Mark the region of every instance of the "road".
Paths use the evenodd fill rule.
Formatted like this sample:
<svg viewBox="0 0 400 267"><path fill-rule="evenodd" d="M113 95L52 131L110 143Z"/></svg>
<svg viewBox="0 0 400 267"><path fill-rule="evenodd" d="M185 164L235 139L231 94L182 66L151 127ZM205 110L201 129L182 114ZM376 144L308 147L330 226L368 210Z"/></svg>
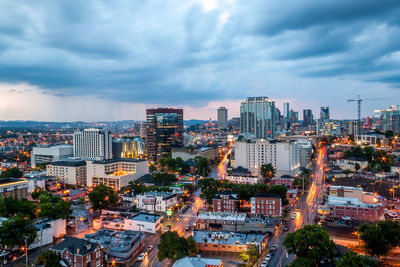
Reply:
<svg viewBox="0 0 400 267"><path fill-rule="evenodd" d="M326 151L325 146L318 151L318 153L311 185L308 191L299 198L298 203L299 210L296 214L295 219L290 219L292 212L294 212L294 207L288 216L289 218L287 224L290 232L296 231L305 225L313 223L322 194L322 190L324 185L324 167ZM268 247L271 248L273 244L278 244L278 249L270 262L269 266L275 266L279 267L288 265L293 259L294 255L288 254L283 244L286 234L283 230L282 224L275 233L269 243ZM263 259L266 255L262 255ZM262 259L258 262L261 263Z"/></svg>
<svg viewBox="0 0 400 267"><path fill-rule="evenodd" d="M200 197L200 190L198 189L194 194L194 202L192 206L184 213L179 213L172 218L171 227L171 231L177 231L179 235L187 237L191 234L193 228L193 224L195 223L198 211L200 209L204 206L204 201ZM160 236L161 235L158 234L147 237L145 243L146 247L151 244L155 247L144 260L135 264L136 267L148 267L152 266L159 267L168 265L168 261L165 260L159 263L157 256L158 252L157 246L160 241ZM188 224L190 226L190 230L186 232L185 228Z"/></svg>

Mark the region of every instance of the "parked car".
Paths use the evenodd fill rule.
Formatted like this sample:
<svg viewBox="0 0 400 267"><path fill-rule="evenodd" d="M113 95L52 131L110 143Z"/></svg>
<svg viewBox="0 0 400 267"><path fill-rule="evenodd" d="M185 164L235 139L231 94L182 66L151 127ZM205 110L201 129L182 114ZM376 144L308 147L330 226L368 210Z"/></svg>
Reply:
<svg viewBox="0 0 400 267"><path fill-rule="evenodd" d="M190 225L188 223L185 227L185 231L189 231L190 229Z"/></svg>
<svg viewBox="0 0 400 267"><path fill-rule="evenodd" d="M261 267L267 267L268 266L268 262L267 261L264 261L261 263Z"/></svg>
<svg viewBox="0 0 400 267"><path fill-rule="evenodd" d="M291 219L295 219L297 214L295 213L297 212L293 212L291 216Z"/></svg>
<svg viewBox="0 0 400 267"><path fill-rule="evenodd" d="M286 226L284 226L283 229L283 231L288 231L290 229Z"/></svg>
<svg viewBox="0 0 400 267"><path fill-rule="evenodd" d="M272 256L271 254L267 254L265 257L265 261L268 262L271 260Z"/></svg>
<svg viewBox="0 0 400 267"><path fill-rule="evenodd" d="M272 247L272 248L275 252L278 248L278 245L276 244L275 243Z"/></svg>
<svg viewBox="0 0 400 267"><path fill-rule="evenodd" d="M137 262L138 261L143 261L146 255L144 252L142 253L138 256Z"/></svg>
<svg viewBox="0 0 400 267"><path fill-rule="evenodd" d="M154 246L152 245L148 245L147 250L145 251L150 252L152 250Z"/></svg>

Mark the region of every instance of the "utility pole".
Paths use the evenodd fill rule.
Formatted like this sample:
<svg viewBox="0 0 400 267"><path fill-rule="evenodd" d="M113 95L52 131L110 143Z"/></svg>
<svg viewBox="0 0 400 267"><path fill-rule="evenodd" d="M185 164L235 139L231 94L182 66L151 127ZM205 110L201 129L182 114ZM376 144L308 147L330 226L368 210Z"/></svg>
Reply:
<svg viewBox="0 0 400 267"><path fill-rule="evenodd" d="M28 267L28 248L27 237L25 237L26 251L26 266Z"/></svg>

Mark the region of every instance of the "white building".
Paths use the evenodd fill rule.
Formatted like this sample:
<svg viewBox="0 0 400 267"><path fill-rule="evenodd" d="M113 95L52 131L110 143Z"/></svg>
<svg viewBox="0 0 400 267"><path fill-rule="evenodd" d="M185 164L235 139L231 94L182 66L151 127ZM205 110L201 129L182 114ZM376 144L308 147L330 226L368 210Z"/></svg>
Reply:
<svg viewBox="0 0 400 267"><path fill-rule="evenodd" d="M344 123L340 120L321 120L321 119L317 121L317 135L320 136L325 136L330 135L337 136L341 134L342 132L342 123Z"/></svg>
<svg viewBox="0 0 400 267"><path fill-rule="evenodd" d="M91 187L99 184L103 184L111 187L118 190L128 185L130 181L136 180L144 175L149 173L148 161L141 159L107 159L109 160L95 161L87 161L87 185Z"/></svg>
<svg viewBox="0 0 400 267"><path fill-rule="evenodd" d="M28 194L32 193L34 189L38 187L39 188L45 189L46 185L46 177L30 177L28 178L27 179L27 192Z"/></svg>
<svg viewBox="0 0 400 267"><path fill-rule="evenodd" d="M99 229L103 228L115 230L126 231L128 230L146 232L155 234L160 230L161 224L161 216L152 214L141 213L133 215L134 214L125 214L115 213L112 215L103 215L101 219L94 220L94 229Z"/></svg>
<svg viewBox="0 0 400 267"><path fill-rule="evenodd" d="M95 160L112 159L112 138L111 134L108 130L100 129L86 129L84 130L75 132L73 136L73 153L74 157L79 157L86 160Z"/></svg>
<svg viewBox="0 0 400 267"><path fill-rule="evenodd" d="M286 142L282 141L278 141L271 139L248 139L241 137L234 143L235 159L235 166L249 169L254 175L259 175L261 165L271 163L276 170L276 176L279 177L283 175L289 175L293 176L297 174L300 168L299 149L299 143L295 141Z"/></svg>
<svg viewBox="0 0 400 267"><path fill-rule="evenodd" d="M54 162L47 165L46 171L48 176L53 176L64 183L72 185L87 185L87 176L86 161L57 161L59 162Z"/></svg>
<svg viewBox="0 0 400 267"><path fill-rule="evenodd" d="M42 163L47 163L49 162L65 160L73 156L73 146L67 145L58 145L56 146L39 146L33 147L33 149L31 153L31 168L35 168L37 164Z"/></svg>
<svg viewBox="0 0 400 267"><path fill-rule="evenodd" d="M255 184L259 183L263 181L264 180L256 175L253 175L249 170L241 167L240 167L233 169L224 179L232 183L245 184Z"/></svg>
<svg viewBox="0 0 400 267"><path fill-rule="evenodd" d="M311 162L312 154L313 150L311 141L307 140L298 140L299 144L299 153L300 167L308 167Z"/></svg>
<svg viewBox="0 0 400 267"><path fill-rule="evenodd" d="M136 196L136 204L138 209L146 210L151 211L158 211L165 212L169 209L168 208L176 204L178 200L177 201L177 196L178 195L165 192L147 192Z"/></svg>

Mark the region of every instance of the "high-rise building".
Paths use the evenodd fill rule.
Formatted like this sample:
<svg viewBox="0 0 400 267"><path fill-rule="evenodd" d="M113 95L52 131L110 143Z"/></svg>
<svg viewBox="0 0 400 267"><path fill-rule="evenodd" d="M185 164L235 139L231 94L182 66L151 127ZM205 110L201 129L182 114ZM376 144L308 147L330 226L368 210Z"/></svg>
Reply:
<svg viewBox="0 0 400 267"><path fill-rule="evenodd" d="M330 118L329 106L323 106L322 108L321 106L320 115L320 119L325 120L329 120Z"/></svg>
<svg viewBox="0 0 400 267"><path fill-rule="evenodd" d="M112 146L113 158L131 158L138 159L145 158L146 154L144 142L142 138L138 137L139 138L129 139L117 139L113 140Z"/></svg>
<svg viewBox="0 0 400 267"><path fill-rule="evenodd" d="M183 126L183 109L161 108L155 109L146 109L146 115L147 125L146 144L147 152L149 160L158 160L167 155L171 151L171 147L184 147Z"/></svg>
<svg viewBox="0 0 400 267"><path fill-rule="evenodd" d="M224 107L220 107L217 112L218 122L218 127L222 128L226 128L227 127L228 117L228 110Z"/></svg>
<svg viewBox="0 0 400 267"><path fill-rule="evenodd" d="M325 120L319 119L317 123L317 135L320 136L324 136L329 135L338 136L342 133L342 129L343 123L341 120Z"/></svg>
<svg viewBox="0 0 400 267"><path fill-rule="evenodd" d="M284 118L288 118L289 116L289 109L290 111L289 107L289 103L283 103L283 116Z"/></svg>
<svg viewBox="0 0 400 267"><path fill-rule="evenodd" d="M289 122L292 123L297 123L298 121L298 112L293 110L292 108L289 112Z"/></svg>
<svg viewBox="0 0 400 267"><path fill-rule="evenodd" d="M267 97L248 97L245 101L241 102L240 115L240 123L241 133L251 135L257 138L261 138L274 137L276 132L275 113L275 102Z"/></svg>
<svg viewBox="0 0 400 267"><path fill-rule="evenodd" d="M312 110L308 109L304 109L306 110L303 110L303 124L304 126L308 126L313 124L313 117Z"/></svg>
<svg viewBox="0 0 400 267"><path fill-rule="evenodd" d="M31 168L35 168L37 164L45 163L63 160L67 160L68 158L73 156L73 146L67 145L62 145L52 146L46 145L43 145L39 146L33 147L31 155Z"/></svg>
<svg viewBox="0 0 400 267"><path fill-rule="evenodd" d="M253 174L258 175L260 174L261 165L270 163L276 170L276 176L279 177L282 175L290 175L292 176L298 174L300 168L299 147L299 143L296 141L283 141L260 139L248 139L241 137L234 143L235 153L235 167L242 167L250 170Z"/></svg>
<svg viewBox="0 0 400 267"><path fill-rule="evenodd" d="M390 130L396 133L400 132L400 105L394 105L389 108L390 109L383 110L381 111L382 127L382 131L386 132L386 131Z"/></svg>
<svg viewBox="0 0 400 267"><path fill-rule="evenodd" d="M76 131L73 136L73 151L74 157L78 157L87 160L97 160L112 159L112 138L111 134L109 130L101 129L93 129L85 129L82 131Z"/></svg>

